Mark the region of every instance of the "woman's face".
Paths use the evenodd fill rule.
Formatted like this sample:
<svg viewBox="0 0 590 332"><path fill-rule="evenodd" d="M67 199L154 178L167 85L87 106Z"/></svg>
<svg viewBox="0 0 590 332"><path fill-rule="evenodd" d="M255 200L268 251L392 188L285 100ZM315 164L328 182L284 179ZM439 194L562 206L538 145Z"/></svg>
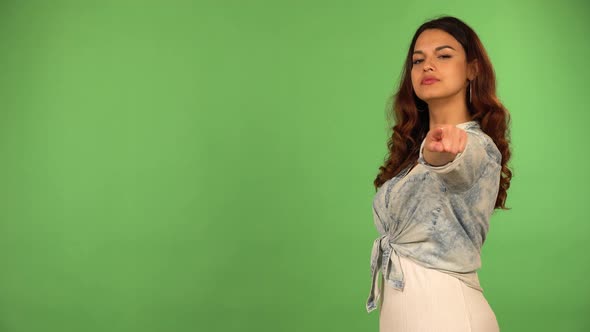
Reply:
<svg viewBox="0 0 590 332"><path fill-rule="evenodd" d="M461 45L453 36L442 30L436 29L429 29L422 32L419 36L415 44L412 57L413 66L411 72L412 85L417 96L421 99L428 103L433 100L459 97L464 98L468 79L474 79L473 66L468 66L467 64L465 51Z"/></svg>

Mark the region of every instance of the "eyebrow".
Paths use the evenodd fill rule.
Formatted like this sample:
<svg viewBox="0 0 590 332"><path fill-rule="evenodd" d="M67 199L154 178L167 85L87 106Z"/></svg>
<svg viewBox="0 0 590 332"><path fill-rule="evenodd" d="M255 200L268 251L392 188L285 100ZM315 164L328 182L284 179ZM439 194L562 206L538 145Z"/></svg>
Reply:
<svg viewBox="0 0 590 332"><path fill-rule="evenodd" d="M440 46L436 48L435 47L435 51L438 51L445 48L449 48L453 50L455 50L454 48L448 45L444 45ZM418 53L420 54L424 54L424 52L420 50L417 50L412 53L416 54Z"/></svg>

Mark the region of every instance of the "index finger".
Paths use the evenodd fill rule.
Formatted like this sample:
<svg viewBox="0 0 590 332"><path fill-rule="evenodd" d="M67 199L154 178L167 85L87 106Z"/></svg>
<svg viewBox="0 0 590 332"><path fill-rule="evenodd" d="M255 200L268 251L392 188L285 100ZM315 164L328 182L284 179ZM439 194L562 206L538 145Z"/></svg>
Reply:
<svg viewBox="0 0 590 332"><path fill-rule="evenodd" d="M443 138L443 128L441 127L439 127L434 130L432 138L439 140Z"/></svg>

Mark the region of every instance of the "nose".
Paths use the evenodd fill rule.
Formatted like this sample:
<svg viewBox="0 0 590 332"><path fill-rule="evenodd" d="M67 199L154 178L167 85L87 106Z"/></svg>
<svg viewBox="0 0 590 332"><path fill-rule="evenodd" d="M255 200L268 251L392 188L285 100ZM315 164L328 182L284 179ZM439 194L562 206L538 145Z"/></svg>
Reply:
<svg viewBox="0 0 590 332"><path fill-rule="evenodd" d="M426 61L425 59L423 69L425 72L429 71L433 71L434 69L434 68L430 62L426 62Z"/></svg>

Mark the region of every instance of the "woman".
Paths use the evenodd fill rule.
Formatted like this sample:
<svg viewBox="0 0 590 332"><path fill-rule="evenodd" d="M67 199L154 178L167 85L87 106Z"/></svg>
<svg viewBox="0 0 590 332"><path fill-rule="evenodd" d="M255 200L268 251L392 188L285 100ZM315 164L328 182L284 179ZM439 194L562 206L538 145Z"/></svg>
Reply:
<svg viewBox="0 0 590 332"><path fill-rule="evenodd" d="M395 95L393 110L396 124L388 144L389 155L374 182L377 191L373 203L373 218L381 236L374 241L371 259L372 285L366 307L369 313L380 305L380 331L450 331L454 332L471 331L486 332L499 330L496 316L485 298L476 271L481 267L480 252L488 231L490 217L496 207L504 209L512 173L507 166L510 156L508 130L509 114L496 96L494 71L484 48L475 32L461 20L453 17L442 17L425 23L416 30L408 52L399 89Z"/></svg>

